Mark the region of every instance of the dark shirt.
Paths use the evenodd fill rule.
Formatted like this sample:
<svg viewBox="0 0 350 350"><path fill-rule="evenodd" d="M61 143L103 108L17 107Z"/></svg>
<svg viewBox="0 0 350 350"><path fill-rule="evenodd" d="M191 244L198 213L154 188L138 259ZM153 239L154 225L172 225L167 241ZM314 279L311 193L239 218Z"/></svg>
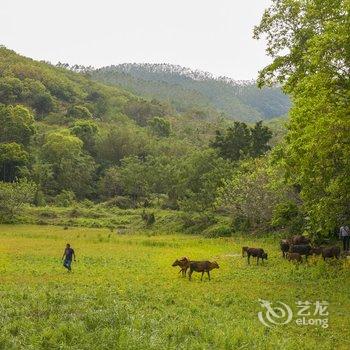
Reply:
<svg viewBox="0 0 350 350"><path fill-rule="evenodd" d="M68 260L72 260L72 257L74 253L74 250L71 248L66 248L65 251L65 258Z"/></svg>

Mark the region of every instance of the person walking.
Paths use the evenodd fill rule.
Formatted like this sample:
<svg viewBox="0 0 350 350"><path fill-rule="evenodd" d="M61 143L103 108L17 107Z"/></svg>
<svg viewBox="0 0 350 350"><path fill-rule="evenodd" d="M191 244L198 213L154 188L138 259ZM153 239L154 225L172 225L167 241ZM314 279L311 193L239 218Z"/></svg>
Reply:
<svg viewBox="0 0 350 350"><path fill-rule="evenodd" d="M350 230L348 226L346 225L344 225L340 227L339 235L341 240L342 240L343 244L343 250L346 251L344 252L349 251L350 234Z"/></svg>
<svg viewBox="0 0 350 350"><path fill-rule="evenodd" d="M71 271L71 266L72 260L74 257L74 261L76 261L76 256L74 251L75 250L71 248L70 244L67 244L62 257L62 260L64 260L63 266L69 271Z"/></svg>

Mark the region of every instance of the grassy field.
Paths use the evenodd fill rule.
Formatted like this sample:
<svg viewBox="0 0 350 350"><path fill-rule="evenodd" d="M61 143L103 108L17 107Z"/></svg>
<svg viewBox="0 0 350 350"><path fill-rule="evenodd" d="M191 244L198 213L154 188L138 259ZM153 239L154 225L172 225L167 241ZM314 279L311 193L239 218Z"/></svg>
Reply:
<svg viewBox="0 0 350 350"><path fill-rule="evenodd" d="M0 231L0 349L225 349L350 349L350 260L323 262L318 259L297 268L280 257L277 240L270 237L257 239L240 237L234 238L209 239L186 235L118 235L106 229L72 228L64 231L62 227L21 225L11 226L2 225ZM294 318L290 323L269 328L259 322L257 315L262 309L258 298L274 302L283 301L297 313L296 301L329 301L329 328L312 325L297 325ZM220 269L213 271L210 283L205 277L202 283L199 274L194 274L191 282L178 274L178 269L171 266L172 262L183 255L195 260L207 259L219 262ZM249 265L240 255L241 245L260 246L268 251L269 259L264 266ZM74 264L72 273L65 272L60 260L66 242L71 243L76 252L78 261Z"/></svg>

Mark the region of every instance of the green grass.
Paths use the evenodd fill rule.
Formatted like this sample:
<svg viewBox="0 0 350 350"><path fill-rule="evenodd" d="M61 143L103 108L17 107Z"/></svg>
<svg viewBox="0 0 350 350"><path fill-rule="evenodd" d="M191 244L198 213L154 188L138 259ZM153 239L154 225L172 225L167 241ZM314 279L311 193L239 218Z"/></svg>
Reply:
<svg viewBox="0 0 350 350"><path fill-rule="evenodd" d="M277 241L270 237L260 238L244 237L209 239L188 235L118 235L106 229L72 228L64 231L62 227L21 225L13 226L1 225L0 233L0 349L206 349L350 349L350 281L348 260L324 262L316 260L297 268L280 257ZM295 302L299 300L325 300L329 302L329 328L310 326L299 326L294 323L267 328L258 321L257 314L261 309L258 298L287 303L295 310ZM192 259L215 259L221 268L213 271L210 283L206 277L201 283L199 274L194 274L192 282L179 276L177 268L171 267L172 261L182 256L188 256ZM241 245L260 246L268 250L269 258L265 266L247 265L246 259L240 258ZM66 242L71 243L77 254L78 262L73 264L73 273L67 273L62 266L60 259Z"/></svg>

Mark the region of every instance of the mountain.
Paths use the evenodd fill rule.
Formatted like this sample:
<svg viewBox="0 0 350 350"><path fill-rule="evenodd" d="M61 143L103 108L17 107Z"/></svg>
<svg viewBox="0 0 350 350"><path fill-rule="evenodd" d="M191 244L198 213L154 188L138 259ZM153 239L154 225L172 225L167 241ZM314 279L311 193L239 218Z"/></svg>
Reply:
<svg viewBox="0 0 350 350"><path fill-rule="evenodd" d="M286 114L290 107L290 99L277 87L259 89L254 81L236 81L226 77L220 77L216 78L209 73L168 64L147 64L125 63L127 64L114 65L94 70L89 70L88 74L95 80L111 85L119 86L150 99L155 98L168 102L179 112L192 108L213 108L224 113L230 119L248 121L266 120Z"/></svg>

